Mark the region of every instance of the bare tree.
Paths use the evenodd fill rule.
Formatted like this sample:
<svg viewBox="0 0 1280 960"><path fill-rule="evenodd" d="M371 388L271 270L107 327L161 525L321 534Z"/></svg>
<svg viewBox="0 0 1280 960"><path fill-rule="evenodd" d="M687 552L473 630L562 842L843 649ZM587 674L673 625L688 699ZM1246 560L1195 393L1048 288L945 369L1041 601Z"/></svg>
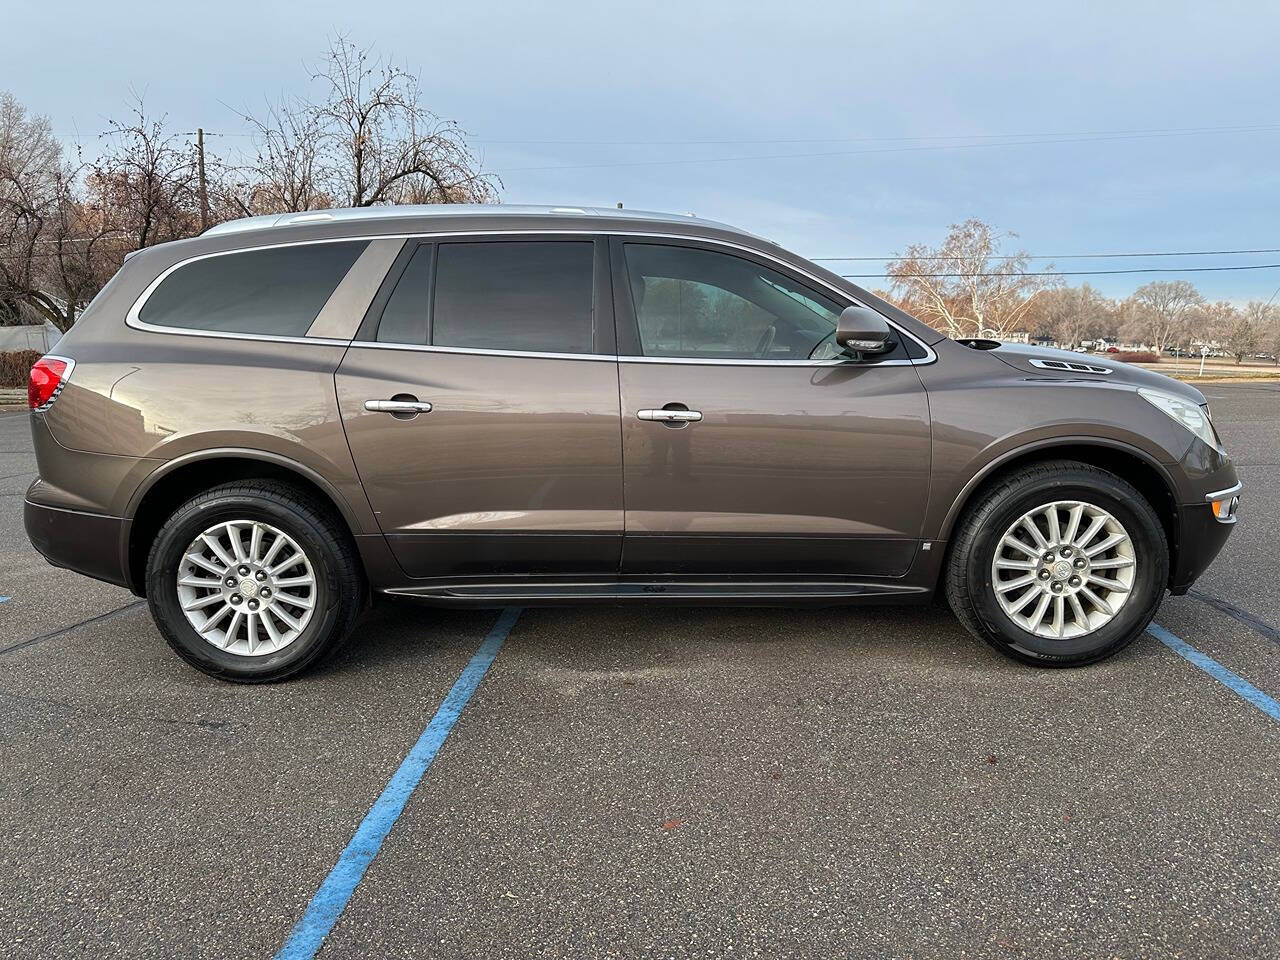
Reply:
<svg viewBox="0 0 1280 960"><path fill-rule="evenodd" d="M88 194L100 196L103 210L109 213L115 227L127 233L134 249L196 235L200 230L200 208L198 192L198 168L194 145L179 134L168 131L165 116L155 118L147 115L143 99L135 95L127 122L112 120L103 153L89 168Z"/></svg>
<svg viewBox="0 0 1280 960"><path fill-rule="evenodd" d="M378 204L492 202L501 183L493 174L483 173L458 124L440 118L423 105L419 82L414 76L340 36L332 42L324 62L312 75L322 94L316 102L289 97L257 117L246 112L244 118L256 131L256 156L246 164L248 184L242 206L250 212L286 212L335 205L358 207Z"/></svg>
<svg viewBox="0 0 1280 960"><path fill-rule="evenodd" d="M953 337L1003 336L1015 329L1024 318L1037 296L1053 285L1050 277L1028 275L1029 255L1022 251L1003 256L1000 251L1000 239L989 225L975 218L952 226L944 242L937 248L915 243L886 268L896 294L911 305L917 316Z"/></svg>
<svg viewBox="0 0 1280 960"><path fill-rule="evenodd" d="M1133 308L1130 312L1131 318L1126 328L1129 335L1152 345L1157 354L1162 354L1169 345L1180 342L1180 337L1186 333L1188 321L1193 311L1204 304L1204 299L1190 282L1183 280L1170 281L1153 281L1138 288L1130 299Z"/></svg>
<svg viewBox="0 0 1280 960"><path fill-rule="evenodd" d="M1114 304L1085 282L1079 287L1064 287L1045 291L1036 301L1029 314L1029 326L1034 332L1051 334L1061 346L1072 348L1078 346L1082 341L1103 335L1113 323Z"/></svg>
<svg viewBox="0 0 1280 960"><path fill-rule="evenodd" d="M1219 329L1219 337L1227 351L1236 358L1237 365L1241 364L1245 358L1259 351L1274 321L1275 309L1265 302L1260 300L1252 300L1242 309L1233 308L1225 317L1226 321Z"/></svg>

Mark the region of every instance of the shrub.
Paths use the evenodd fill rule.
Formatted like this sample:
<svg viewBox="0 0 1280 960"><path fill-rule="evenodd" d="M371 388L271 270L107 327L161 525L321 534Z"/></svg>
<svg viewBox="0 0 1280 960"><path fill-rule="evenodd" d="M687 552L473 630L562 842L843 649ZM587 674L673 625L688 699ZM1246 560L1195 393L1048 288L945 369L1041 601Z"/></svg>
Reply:
<svg viewBox="0 0 1280 960"><path fill-rule="evenodd" d="M22 388L27 386L29 373L32 366L42 356L41 352L33 350L0 352L0 388Z"/></svg>
<svg viewBox="0 0 1280 960"><path fill-rule="evenodd" d="M1160 359L1156 353L1148 351L1129 351L1111 355L1112 358L1125 362L1134 363L1157 363Z"/></svg>

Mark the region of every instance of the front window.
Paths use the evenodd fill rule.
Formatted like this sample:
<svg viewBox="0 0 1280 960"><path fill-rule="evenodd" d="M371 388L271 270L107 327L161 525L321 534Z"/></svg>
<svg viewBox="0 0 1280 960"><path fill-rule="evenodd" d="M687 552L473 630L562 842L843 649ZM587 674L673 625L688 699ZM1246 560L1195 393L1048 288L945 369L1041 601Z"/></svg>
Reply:
<svg viewBox="0 0 1280 960"><path fill-rule="evenodd" d="M834 358L842 354L833 337L841 306L835 301L751 260L728 254L695 248L627 242L624 246L643 356L675 358L801 360Z"/></svg>

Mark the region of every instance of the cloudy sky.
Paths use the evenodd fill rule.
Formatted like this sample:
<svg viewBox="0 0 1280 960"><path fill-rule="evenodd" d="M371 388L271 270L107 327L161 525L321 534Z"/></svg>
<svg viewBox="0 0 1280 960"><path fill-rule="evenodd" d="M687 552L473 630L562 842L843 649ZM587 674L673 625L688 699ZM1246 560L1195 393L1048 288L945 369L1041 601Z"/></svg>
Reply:
<svg viewBox="0 0 1280 960"><path fill-rule="evenodd" d="M229 146L249 146L235 108L255 109L286 92L306 92L306 71L338 31L419 74L431 109L464 125L509 202L596 204L685 212L733 222L811 257L882 257L915 241L938 242L949 224L975 215L1019 236L1014 243L1066 271L1280 263L1280 252L1171 258L1075 259L1079 254L1280 248L1280 6L1264 3L1029 3L685 2L495 3L482 0L359 3L220 0L217 4L111 2L7 4L0 33L0 86L52 121L58 134L92 152L107 117L122 116L131 88L182 131L201 125ZM1147 279L1185 276L1211 297L1268 298L1280 284L1280 269L1081 276L1110 294L1125 294ZM883 262L833 263L845 274L879 273Z"/></svg>

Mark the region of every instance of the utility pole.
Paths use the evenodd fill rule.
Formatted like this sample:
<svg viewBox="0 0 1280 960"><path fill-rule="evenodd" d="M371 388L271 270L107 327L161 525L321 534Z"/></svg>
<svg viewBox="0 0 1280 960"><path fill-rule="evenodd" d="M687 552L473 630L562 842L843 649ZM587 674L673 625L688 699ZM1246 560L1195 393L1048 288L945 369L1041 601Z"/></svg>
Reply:
<svg viewBox="0 0 1280 960"><path fill-rule="evenodd" d="M201 232L205 231L209 224L209 211L207 195L207 186L205 164L204 137L202 128L197 128L198 176L198 182L200 209L200 218Z"/></svg>

